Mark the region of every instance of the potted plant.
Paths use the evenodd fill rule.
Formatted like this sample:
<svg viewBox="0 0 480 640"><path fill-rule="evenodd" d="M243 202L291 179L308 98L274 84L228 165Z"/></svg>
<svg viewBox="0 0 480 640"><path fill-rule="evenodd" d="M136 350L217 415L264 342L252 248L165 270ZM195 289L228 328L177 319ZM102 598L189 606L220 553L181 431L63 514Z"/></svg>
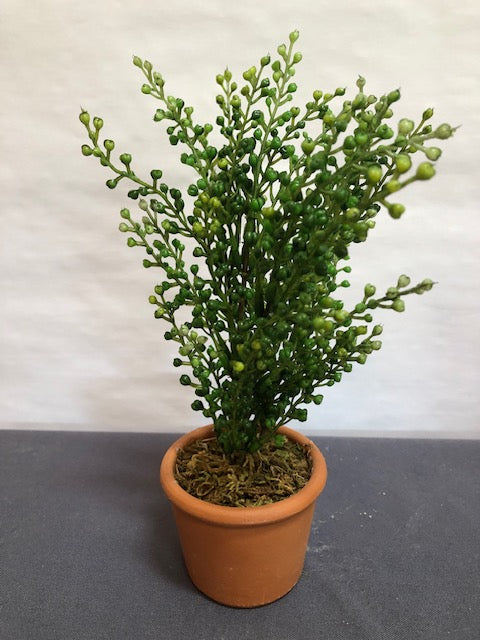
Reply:
<svg viewBox="0 0 480 640"><path fill-rule="evenodd" d="M365 80L360 76L353 97L338 101L346 92L341 87L328 94L316 89L304 108L293 106L295 67L303 57L293 49L299 33L294 30L273 59L268 55L244 72L239 86L228 69L215 78L219 88L217 125L194 123L192 107L165 92L165 81L149 62L134 56L133 63L145 76L141 91L161 102L153 121L166 124L170 143L183 149L179 158L196 176L184 193L163 183L161 169L153 169L148 178L137 174L130 154L122 153L114 160L114 140L99 140L104 121L82 109L80 116L90 139L81 152L94 156L114 174L105 184L112 189L122 182L133 186L127 195L136 202L136 213L122 208L120 230L128 234L127 245L145 250L144 268L159 268L162 276L149 299L156 317L169 324L164 338L178 343L178 355L172 363L181 370L180 384L194 388L193 410L202 412L213 424L184 436L169 449L161 465L161 482L174 508L187 567L194 583L211 598L235 606L254 606L273 601L291 589L301 573L315 500L326 482L326 463L310 440L284 426L291 420L306 421L308 403L322 403L322 388L332 386L381 346L382 325L372 323L376 309L404 310L404 297L429 291L434 284L429 278L413 286L405 274L381 296L372 284L365 285L363 296L353 308L347 308L338 293L348 285L350 244L365 242L383 211L398 220L405 207L390 198L414 182L432 179L441 150L430 143L449 138L455 130L448 124L431 127L432 109L426 109L417 123L405 118L392 124L393 106L401 95L396 89L378 98L365 92ZM190 308L189 320L179 322L179 311Z"/></svg>

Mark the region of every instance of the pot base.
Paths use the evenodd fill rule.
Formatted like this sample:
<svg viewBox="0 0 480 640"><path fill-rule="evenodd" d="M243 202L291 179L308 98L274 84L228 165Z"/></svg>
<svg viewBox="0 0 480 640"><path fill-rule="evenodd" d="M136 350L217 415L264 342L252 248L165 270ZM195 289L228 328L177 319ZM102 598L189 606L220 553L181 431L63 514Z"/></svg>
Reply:
<svg viewBox="0 0 480 640"><path fill-rule="evenodd" d="M234 604L230 601L226 602L227 601L218 600L212 597L203 591L191 580L192 583L195 588L201 595L215 603L221 605L225 607L241 609L251 609L260 608L268 605L278 601L288 596L289 593L294 590L294 589L300 580L301 574L295 583L288 591L281 595L272 599L269 599L264 602L258 602L254 604Z"/></svg>

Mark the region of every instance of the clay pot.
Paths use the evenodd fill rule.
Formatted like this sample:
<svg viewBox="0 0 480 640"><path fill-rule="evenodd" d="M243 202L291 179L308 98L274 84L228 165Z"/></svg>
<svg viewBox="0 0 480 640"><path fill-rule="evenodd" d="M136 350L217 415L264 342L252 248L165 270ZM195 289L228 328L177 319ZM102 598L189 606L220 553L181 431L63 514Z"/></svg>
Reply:
<svg viewBox="0 0 480 640"><path fill-rule="evenodd" d="M279 431L293 441L310 446L313 465L312 475L306 486L296 494L276 503L254 507L231 507L212 504L194 497L181 488L174 478L174 469L178 450L193 441L211 436L213 432L212 426L197 429L181 437L168 449L161 464L160 479L163 489L172 504L186 566L192 581L199 590L217 602L234 607L256 607L275 601L292 589L301 575L316 499L325 486L327 474L326 464L323 456L314 443L294 430L284 427Z"/></svg>

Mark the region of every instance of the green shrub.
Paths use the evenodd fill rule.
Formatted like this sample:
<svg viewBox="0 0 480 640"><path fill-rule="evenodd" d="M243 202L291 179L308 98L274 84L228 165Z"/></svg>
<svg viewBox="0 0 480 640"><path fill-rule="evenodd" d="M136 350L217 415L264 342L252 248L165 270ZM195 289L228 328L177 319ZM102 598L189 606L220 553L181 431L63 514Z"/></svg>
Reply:
<svg viewBox="0 0 480 640"><path fill-rule="evenodd" d="M372 312L378 308L404 311L404 296L431 290L433 283L429 278L411 287L409 277L400 275L397 284L378 297L374 285L366 284L363 298L351 309L346 309L338 293L348 285L350 244L365 242L375 225L375 218L385 210L396 220L404 213L404 206L390 198L411 183L432 178L441 150L428 144L451 137L454 130L449 124L429 125L434 110L426 109L418 123L402 118L395 128L390 119L401 92L394 90L378 98L365 92L365 80L360 77L353 97L338 101L346 92L342 87L329 94L316 89L304 108L293 106L295 68L303 56L293 50L299 32L292 32L288 44L279 45L275 59L263 56L258 67L247 68L239 85L228 69L215 78L220 90L215 99L220 112L215 122L223 143L216 146L209 141L214 125L194 123L192 107L165 93L165 80L149 63L135 56L133 61L146 78L141 90L161 103L153 119L166 125L170 143L183 149L179 159L197 175L184 193L162 182L162 170L153 169L148 179L135 174L131 154L123 153L113 161L114 140L99 141L103 120L82 110L80 120L85 125L90 142L82 147L83 155L94 156L114 173L106 184L111 189L123 181L134 185L127 195L137 202L136 214L122 208L120 230L128 234L127 245L145 249L144 267L159 267L163 275L150 298L156 317L169 323L164 338L178 342L178 355L172 364L183 371L179 383L193 387L198 397L191 406L213 421L218 440L226 452L238 450L255 451L275 436L277 428L293 419L303 421L308 417L304 405L322 403L321 387L332 386L357 363L363 365L370 354L380 348L381 325L373 324ZM176 311L185 306L191 307L191 320L179 325ZM185 239L194 243L193 258L186 260Z"/></svg>

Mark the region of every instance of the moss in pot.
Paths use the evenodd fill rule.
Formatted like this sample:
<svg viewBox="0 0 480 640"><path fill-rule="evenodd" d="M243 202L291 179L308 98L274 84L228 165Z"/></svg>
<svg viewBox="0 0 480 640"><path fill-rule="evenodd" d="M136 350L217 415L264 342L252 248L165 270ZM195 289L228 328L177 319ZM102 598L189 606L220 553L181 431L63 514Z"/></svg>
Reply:
<svg viewBox="0 0 480 640"><path fill-rule="evenodd" d="M432 179L441 150L433 145L455 133L450 124L430 125L434 110L426 109L417 123L403 117L394 123L393 108L401 93L395 89L378 98L365 92L365 81L361 76L351 97L341 87L328 94L316 89L304 107L294 106L296 67L303 56L294 50L299 32L293 31L274 57L266 56L244 72L239 84L228 69L215 78L218 85L216 128L222 143L212 144L214 125L194 123L192 107L165 92L165 81L149 62L134 56L133 63L145 76L141 91L160 102L153 119L165 128L171 144L180 148L180 161L192 170L193 179L184 192L163 182L161 169L153 169L148 177L137 175L130 153L114 154L115 144L112 139L99 140L104 121L82 109L80 117L90 141L81 148L84 155L95 157L114 174L106 183L110 189L129 183L128 195L135 203L135 210L121 209L120 230L128 235L127 245L145 250L144 268L159 268L162 275L149 299L156 317L167 323L166 339L178 343L178 355L172 363L181 371L180 384L193 387L197 397L191 405L213 423L213 432L176 449L175 474L181 490L220 509L245 508L262 509L303 491L312 473L310 443L291 440L281 428L292 420L306 421L308 403L321 404L324 387L330 387L381 347L382 325L374 323L373 315L379 308L404 312L406 295L426 293L434 284L429 278L413 286L406 274L380 295L373 284L365 284L363 297L351 309L341 300L341 291L348 286L350 245L367 241L379 214L398 219L405 212L397 194L411 183ZM190 320L178 322L179 309L191 308Z"/></svg>

